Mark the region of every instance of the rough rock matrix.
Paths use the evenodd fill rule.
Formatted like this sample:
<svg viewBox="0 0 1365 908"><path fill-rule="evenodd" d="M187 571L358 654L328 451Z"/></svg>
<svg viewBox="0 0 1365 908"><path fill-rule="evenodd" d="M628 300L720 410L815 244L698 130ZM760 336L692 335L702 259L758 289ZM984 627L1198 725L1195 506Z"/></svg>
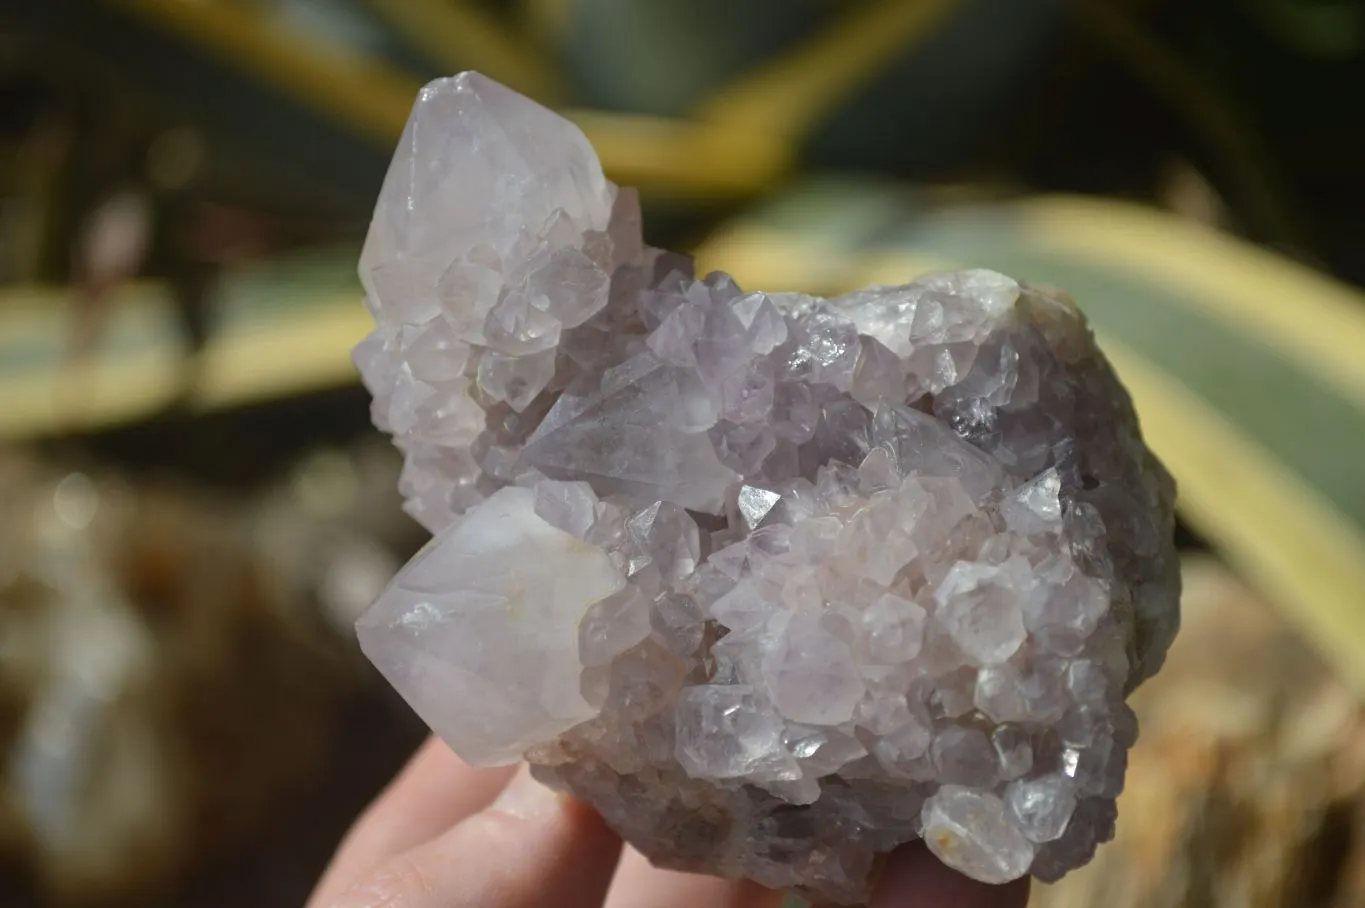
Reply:
<svg viewBox="0 0 1365 908"><path fill-rule="evenodd" d="M637 196L608 183L587 140L569 121L473 73L423 89L384 184L360 268L377 329L355 351L379 425L404 452L406 507L436 535L358 623L363 649L425 720L467 761L485 766L528 758L542 780L588 801L628 840L662 866L740 877L845 903L862 900L875 856L921 835L942 861L979 880L1054 879L1086 861L1111 833L1135 723L1123 697L1158 668L1178 624L1178 568L1173 544L1172 481L1142 442L1131 405L1074 305L1062 294L982 270L945 274L832 299L744 291L723 273L695 278L688 259L643 245Z"/></svg>

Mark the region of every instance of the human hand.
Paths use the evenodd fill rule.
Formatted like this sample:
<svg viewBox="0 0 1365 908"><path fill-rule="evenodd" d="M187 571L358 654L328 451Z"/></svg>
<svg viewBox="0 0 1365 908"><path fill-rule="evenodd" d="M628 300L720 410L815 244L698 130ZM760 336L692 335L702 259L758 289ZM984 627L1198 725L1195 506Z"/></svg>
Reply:
<svg viewBox="0 0 1365 908"><path fill-rule="evenodd" d="M535 782L524 769L474 770L462 762L440 740L432 739L420 748L408 765L360 818L340 846L306 908L645 908L777 908L783 896L755 885L657 869L620 841L590 809ZM1028 898L1028 879L999 887L974 882L944 866L918 842L891 855L871 902L872 908L1024 908Z"/></svg>

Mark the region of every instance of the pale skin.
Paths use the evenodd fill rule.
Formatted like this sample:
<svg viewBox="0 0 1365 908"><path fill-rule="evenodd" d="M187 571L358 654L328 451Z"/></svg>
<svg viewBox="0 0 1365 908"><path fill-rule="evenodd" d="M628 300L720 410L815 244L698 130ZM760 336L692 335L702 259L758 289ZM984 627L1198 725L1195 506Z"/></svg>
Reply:
<svg viewBox="0 0 1365 908"><path fill-rule="evenodd" d="M476 771L463 762L435 738L423 745L397 777L356 822L339 847L305 908L768 908L777 908L783 895L754 885L656 869L616 837L590 809L533 781L523 767ZM1004 886L981 885L946 868L918 844L893 854L880 873L870 908L1024 908L1028 900L1027 879Z"/></svg>

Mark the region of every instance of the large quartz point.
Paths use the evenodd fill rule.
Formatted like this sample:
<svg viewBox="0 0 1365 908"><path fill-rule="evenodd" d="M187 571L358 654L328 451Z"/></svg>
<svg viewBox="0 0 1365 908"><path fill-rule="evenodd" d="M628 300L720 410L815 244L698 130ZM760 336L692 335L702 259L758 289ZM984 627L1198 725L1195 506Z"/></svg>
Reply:
<svg viewBox="0 0 1365 908"><path fill-rule="evenodd" d="M529 759L539 778L590 803L630 842L661 866L739 877L845 904L864 899L875 858L919 836L946 863L977 880L1054 879L1085 862L1111 834L1135 721L1124 697L1158 668L1179 623L1171 480L1142 442L1132 407L1074 304L1061 293L982 270L939 275L832 299L745 291L723 273L694 278L688 259L644 246L636 196L607 182L585 137L565 119L473 73L423 89L382 190L360 268L377 329L355 351L377 422L407 456L401 484L410 512L436 535L358 624L365 653L457 754L479 766Z"/></svg>

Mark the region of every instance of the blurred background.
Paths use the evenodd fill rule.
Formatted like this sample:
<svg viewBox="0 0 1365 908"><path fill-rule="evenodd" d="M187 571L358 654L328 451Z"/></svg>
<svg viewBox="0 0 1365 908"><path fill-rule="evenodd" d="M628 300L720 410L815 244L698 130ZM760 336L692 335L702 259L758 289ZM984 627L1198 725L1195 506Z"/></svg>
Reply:
<svg viewBox="0 0 1365 908"><path fill-rule="evenodd" d="M650 242L689 250L754 287L833 292L949 266L986 266L1069 289L1084 305L1136 400L1149 440L1180 480L1187 623L1166 671L1137 694L1144 734L1133 756L1116 839L1088 868L1035 894L1039 907L1365 906L1365 157L1365 1L1341 0L12 0L0 3L0 906L299 906L347 823L416 745L423 731L357 655L349 625L423 536L398 507L396 456L372 429L348 350L368 329L353 268L373 201L418 85L471 67L562 110L584 128L616 182L641 186Z"/></svg>

